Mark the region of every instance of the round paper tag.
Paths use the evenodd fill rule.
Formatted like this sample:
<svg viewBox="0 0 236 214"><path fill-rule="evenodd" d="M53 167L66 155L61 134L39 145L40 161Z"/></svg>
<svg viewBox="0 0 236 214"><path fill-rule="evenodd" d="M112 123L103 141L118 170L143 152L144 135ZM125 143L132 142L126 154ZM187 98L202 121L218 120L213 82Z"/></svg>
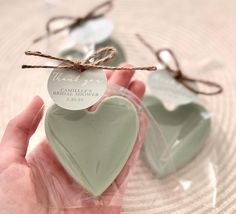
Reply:
<svg viewBox="0 0 236 214"><path fill-rule="evenodd" d="M85 72L79 72L71 69L67 69L55 68L51 73L49 77L47 86L48 88L49 94L53 101L59 106L66 109L71 110L76 110L85 109L91 106L97 102L104 94L106 90L107 84L107 79L104 71L100 69L84 71Z"/></svg>
<svg viewBox="0 0 236 214"><path fill-rule="evenodd" d="M160 99L163 103L167 103L175 105L175 106L187 104L192 102L196 99L197 95L193 92L188 89L179 82L173 78L169 72L164 69L160 70L156 72L151 73L148 78L148 84L151 91L153 95Z"/></svg>
<svg viewBox="0 0 236 214"><path fill-rule="evenodd" d="M93 43L97 44L104 41L108 38L109 38L113 30L113 23L109 20L104 17L103 17L85 22L83 25L76 27L72 30L71 29L70 35L73 40L82 44L88 44L92 42Z"/></svg>

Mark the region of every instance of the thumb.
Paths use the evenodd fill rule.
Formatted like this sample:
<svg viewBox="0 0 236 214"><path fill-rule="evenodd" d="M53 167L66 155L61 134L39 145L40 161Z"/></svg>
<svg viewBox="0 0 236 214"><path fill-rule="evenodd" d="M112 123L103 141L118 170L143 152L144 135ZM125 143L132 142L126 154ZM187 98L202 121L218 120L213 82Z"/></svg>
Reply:
<svg viewBox="0 0 236 214"><path fill-rule="evenodd" d="M1 154L2 159L8 160L8 162L12 162L18 158L24 158L26 154L28 146L28 143L30 138L35 131L42 117L43 113L43 102L41 98L37 96L31 101L31 102L25 110L10 121L8 124L2 139L2 141L0 145L1 149L0 150L1 151L0 156Z"/></svg>

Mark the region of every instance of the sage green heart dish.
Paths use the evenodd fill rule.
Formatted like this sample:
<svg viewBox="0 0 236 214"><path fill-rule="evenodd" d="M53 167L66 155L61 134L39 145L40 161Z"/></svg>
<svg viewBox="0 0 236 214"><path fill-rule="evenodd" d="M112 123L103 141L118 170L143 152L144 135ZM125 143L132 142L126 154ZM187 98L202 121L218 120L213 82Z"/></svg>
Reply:
<svg viewBox="0 0 236 214"><path fill-rule="evenodd" d="M174 172L183 167L187 164L200 152L204 145L209 134L210 130L210 119L209 114L205 108L197 104L193 103L181 106L172 111L168 111L160 101L156 97L152 96L145 96L144 101L145 106L147 107L153 117L158 123L161 133L167 143L167 147L163 150L159 150L155 147L156 142L151 140L145 139L144 146L144 151L146 159L151 167L156 173L158 177L164 177ZM164 159L167 157L170 159L174 167L166 167L164 163L168 162Z"/></svg>
<svg viewBox="0 0 236 214"><path fill-rule="evenodd" d="M120 96L112 96L106 98L100 103L95 111L91 112L84 110L73 111L64 109L56 105L51 106L47 112L45 120L45 130L48 141L53 151L60 162L69 174L86 190L95 196L101 195L111 184L121 171L128 159L134 147L139 130L139 119L137 111L134 105L127 99Z"/></svg>

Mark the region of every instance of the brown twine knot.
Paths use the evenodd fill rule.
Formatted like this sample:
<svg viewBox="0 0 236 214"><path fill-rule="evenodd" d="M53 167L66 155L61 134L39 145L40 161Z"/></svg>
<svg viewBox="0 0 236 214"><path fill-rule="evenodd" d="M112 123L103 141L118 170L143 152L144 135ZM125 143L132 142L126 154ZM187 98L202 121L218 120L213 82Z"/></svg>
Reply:
<svg viewBox="0 0 236 214"><path fill-rule="evenodd" d="M171 73L174 78L191 91L197 94L208 95L214 95L219 94L223 92L223 89L221 85L217 83L211 81L205 80L189 77L184 74L181 69L178 61L177 58L174 53L171 49L167 48L160 49L156 51L150 44L145 41L141 35L137 34L136 33L137 38L154 54L162 65ZM209 92L203 91L196 89L190 84L187 82L198 83L199 83L207 86L212 88L213 86L216 90ZM176 69L171 68L171 66L161 57L161 53L163 53L164 52L168 52L172 58Z"/></svg>
<svg viewBox="0 0 236 214"><path fill-rule="evenodd" d="M36 56L49 59L55 60L61 62L58 66L42 65L22 65L22 69L31 68L57 68L72 69L81 72L88 70L95 69L99 69L120 70L144 70L153 71L157 69L156 66L140 67L120 67L104 66L103 64L108 61L112 59L117 53L116 49L112 47L106 47L98 50L93 54L84 60L82 61L77 60L77 61L56 57L39 52L35 51L26 51L25 54L28 55Z"/></svg>
<svg viewBox="0 0 236 214"><path fill-rule="evenodd" d="M59 16L53 17L48 20L46 24L46 31L47 31L46 35L43 35L33 40L33 43L36 43L52 35L54 35L67 29L71 30L76 27L90 20L95 19L102 17L112 9L113 5L113 0L109 0L98 5L88 12L85 16L81 17L63 16ZM56 21L58 21L59 20L72 20L72 23L66 25L60 28L53 30L51 28L51 24Z"/></svg>

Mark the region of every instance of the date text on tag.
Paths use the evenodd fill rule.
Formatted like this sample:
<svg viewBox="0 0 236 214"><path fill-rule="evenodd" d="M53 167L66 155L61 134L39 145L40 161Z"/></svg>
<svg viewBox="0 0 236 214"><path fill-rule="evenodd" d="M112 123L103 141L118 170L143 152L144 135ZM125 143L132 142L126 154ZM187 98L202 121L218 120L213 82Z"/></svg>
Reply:
<svg viewBox="0 0 236 214"><path fill-rule="evenodd" d="M100 69L89 70L82 72L80 72L70 69L55 68L51 73L49 77L47 86L49 94L53 101L59 106L65 109L72 110L78 110L85 109L91 106L97 102L104 94L106 90L107 84L107 79L104 71Z"/></svg>
<svg viewBox="0 0 236 214"><path fill-rule="evenodd" d="M151 73L148 78L148 85L152 94L153 95L160 99L163 103L168 103L173 105L176 106L187 104L192 102L196 99L197 95L193 92L188 89L179 82L172 77L170 73L164 69L162 69L155 72Z"/></svg>
<svg viewBox="0 0 236 214"><path fill-rule="evenodd" d="M96 19L87 21L87 22L80 26L74 28L70 33L70 37L76 42L83 44L88 44L92 42L93 42L96 44L100 43L104 41L109 38L113 30L113 24L110 20L105 18L106 17L102 17Z"/></svg>

